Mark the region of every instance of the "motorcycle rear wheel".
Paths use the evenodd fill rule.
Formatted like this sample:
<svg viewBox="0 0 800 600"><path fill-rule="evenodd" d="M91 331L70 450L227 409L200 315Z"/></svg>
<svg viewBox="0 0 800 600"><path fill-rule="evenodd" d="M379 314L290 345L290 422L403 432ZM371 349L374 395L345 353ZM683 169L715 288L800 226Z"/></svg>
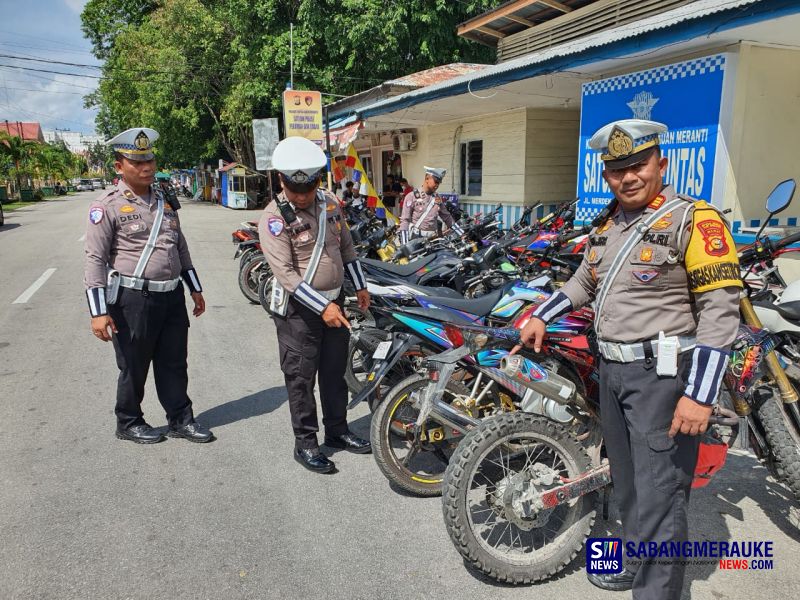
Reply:
<svg viewBox="0 0 800 600"><path fill-rule="evenodd" d="M374 457L379 468L386 478L405 491L417 496L428 497L440 495L444 473L450 457L460 438L450 439L445 438L438 442L424 441L420 448L414 448L411 439L413 435L411 428L419 413L408 401L411 394L428 386L430 382L425 376L415 374L398 383L376 407L371 422L370 436ZM445 389L444 400L448 402L456 395L466 396L470 392L461 382L451 380ZM426 436L446 428L429 418L423 426Z"/></svg>
<svg viewBox="0 0 800 600"><path fill-rule="evenodd" d="M259 304L259 271L270 268L265 263L265 259L262 253L255 254L240 268L238 280L240 289L245 297L253 304Z"/></svg>
<svg viewBox="0 0 800 600"><path fill-rule="evenodd" d="M465 436L452 456L444 478L442 502L444 521L452 542L465 560L480 571L499 581L514 584L527 584L552 577L569 564L582 548L593 527L596 513L593 494L585 495L549 510L536 510L527 517L512 516L517 522L508 518L508 498L527 486L533 486L538 491L549 487L532 481L531 466L551 472L557 482L560 477L574 478L588 470L591 464L586 452L565 427L544 417L513 411L487 419Z"/></svg>

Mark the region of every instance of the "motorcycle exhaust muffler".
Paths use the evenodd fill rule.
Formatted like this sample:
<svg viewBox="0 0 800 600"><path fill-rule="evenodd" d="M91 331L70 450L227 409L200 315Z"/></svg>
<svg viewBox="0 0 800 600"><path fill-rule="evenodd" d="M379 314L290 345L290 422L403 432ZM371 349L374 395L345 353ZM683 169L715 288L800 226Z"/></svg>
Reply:
<svg viewBox="0 0 800 600"><path fill-rule="evenodd" d="M431 411L431 416L440 423L457 431L463 435L479 425L479 421L454 408L442 400L438 400L433 405Z"/></svg>
<svg viewBox="0 0 800 600"><path fill-rule="evenodd" d="M500 362L500 370L515 382L561 404L567 405L575 400L576 394L576 385L571 381L557 374L546 370L534 362L520 355L516 354L503 357Z"/></svg>

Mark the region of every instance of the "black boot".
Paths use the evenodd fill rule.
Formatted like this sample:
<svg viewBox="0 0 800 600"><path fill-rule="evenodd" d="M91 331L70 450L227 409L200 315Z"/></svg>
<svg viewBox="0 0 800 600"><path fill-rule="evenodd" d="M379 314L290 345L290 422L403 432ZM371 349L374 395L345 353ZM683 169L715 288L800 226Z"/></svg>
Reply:
<svg viewBox="0 0 800 600"><path fill-rule="evenodd" d="M166 436L174 438L182 438L197 443L206 443L215 439L213 433L196 422L192 421L183 425L170 425Z"/></svg>
<svg viewBox="0 0 800 600"><path fill-rule="evenodd" d="M356 454L366 454L371 453L371 445L369 441L361 438L349 432L339 436L330 436L326 435L324 444L330 448L343 449Z"/></svg>
<svg viewBox="0 0 800 600"><path fill-rule="evenodd" d="M635 574L625 569L621 573L603 574L587 574L588 581L597 587L609 591L627 591L632 589Z"/></svg>
<svg viewBox="0 0 800 600"><path fill-rule="evenodd" d="M124 428L118 427L115 434L117 438L131 441L142 444L152 444L164 441L165 437L146 423Z"/></svg>
<svg viewBox="0 0 800 600"><path fill-rule="evenodd" d="M318 473L332 473L335 469L335 464L330 460L316 448L309 449L303 448L295 448L294 453L295 460L310 471Z"/></svg>

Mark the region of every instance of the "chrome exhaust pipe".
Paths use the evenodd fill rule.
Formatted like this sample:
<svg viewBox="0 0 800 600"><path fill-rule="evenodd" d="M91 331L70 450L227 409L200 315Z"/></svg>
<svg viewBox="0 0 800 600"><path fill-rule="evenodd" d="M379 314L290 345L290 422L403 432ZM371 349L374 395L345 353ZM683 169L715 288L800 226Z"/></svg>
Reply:
<svg viewBox="0 0 800 600"><path fill-rule="evenodd" d="M557 374L546 370L534 362L520 355L516 354L503 357L500 363L500 370L515 382L561 404L566 405L575 401L576 391L576 385L571 381Z"/></svg>

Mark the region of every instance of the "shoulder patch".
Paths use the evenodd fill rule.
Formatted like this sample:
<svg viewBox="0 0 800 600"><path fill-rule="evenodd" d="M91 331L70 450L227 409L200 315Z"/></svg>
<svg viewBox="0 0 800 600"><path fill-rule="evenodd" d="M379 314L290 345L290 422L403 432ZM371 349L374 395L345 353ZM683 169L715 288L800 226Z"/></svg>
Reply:
<svg viewBox="0 0 800 600"><path fill-rule="evenodd" d="M278 237L284 230L285 224L282 218L278 217L270 217L267 222L268 228L270 232L274 237Z"/></svg>
<svg viewBox="0 0 800 600"><path fill-rule="evenodd" d="M94 206L90 208L89 215L89 219L92 224L97 225L103 220L105 212L103 207L98 206Z"/></svg>
<svg viewBox="0 0 800 600"><path fill-rule="evenodd" d="M715 209L705 203L696 202L693 216L691 234L685 256L685 263L687 271L690 291L699 293L725 287L742 287L736 250L732 237L727 227Z"/></svg>

